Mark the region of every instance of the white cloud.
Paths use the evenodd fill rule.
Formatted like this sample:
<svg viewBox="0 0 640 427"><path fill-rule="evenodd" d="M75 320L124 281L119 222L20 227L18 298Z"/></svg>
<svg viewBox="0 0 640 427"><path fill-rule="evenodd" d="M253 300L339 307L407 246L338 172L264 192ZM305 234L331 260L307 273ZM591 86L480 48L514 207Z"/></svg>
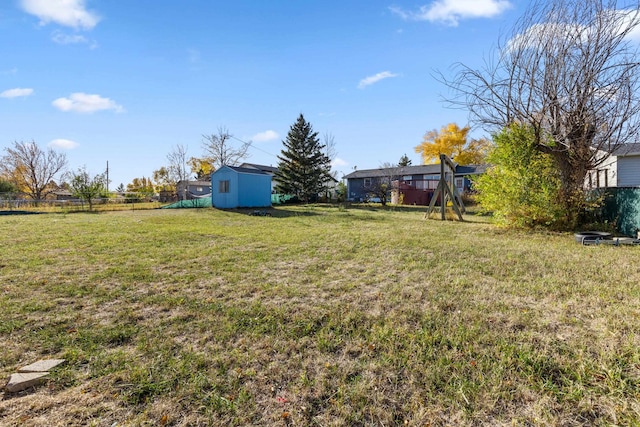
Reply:
<svg viewBox="0 0 640 427"><path fill-rule="evenodd" d="M88 44L91 49L97 48L97 43L93 40L91 40L82 35L78 34L65 34L60 31L56 31L52 33L52 39L55 43L63 45L72 44Z"/></svg>
<svg viewBox="0 0 640 427"><path fill-rule="evenodd" d="M6 90L1 93L0 92L0 97L5 98L10 98L25 97L30 95L33 93L33 89L29 88L16 88L12 89Z"/></svg>
<svg viewBox="0 0 640 427"><path fill-rule="evenodd" d="M70 140L64 139L54 139L47 145L52 148L57 148L69 150L73 149L79 146L80 145L76 142Z"/></svg>
<svg viewBox="0 0 640 427"><path fill-rule="evenodd" d="M276 132L272 130L266 130L268 131L261 132L255 135L251 138L252 141L259 142L265 142L277 139L279 138L279 134Z"/></svg>
<svg viewBox="0 0 640 427"><path fill-rule="evenodd" d="M334 167L338 167L347 166L348 164L349 163L340 158L336 158L331 162L331 166Z"/></svg>
<svg viewBox="0 0 640 427"><path fill-rule="evenodd" d="M588 44L593 43L599 36L598 22L597 21L591 26L579 24L569 24L562 22L550 22L532 25L522 33L516 35L507 42L505 49L506 52L522 49L534 48L538 46L541 39L546 39L551 38L559 40L563 39L574 43L578 42ZM623 10L608 10L604 12L605 18L613 27L611 28L619 34L628 31L627 38L632 41L640 42L640 25L638 25L639 18L635 15L635 11Z"/></svg>
<svg viewBox="0 0 640 427"><path fill-rule="evenodd" d="M69 27L88 30L96 26L100 19L98 15L86 9L85 4L85 0L20 0L21 7L26 12L39 18L42 26L52 22Z"/></svg>
<svg viewBox="0 0 640 427"><path fill-rule="evenodd" d="M632 27L627 36L631 41L640 42L640 25L638 25L638 17L635 10L618 10L614 13L620 14L623 18L620 27L620 32L627 30Z"/></svg>
<svg viewBox="0 0 640 427"><path fill-rule="evenodd" d="M94 94L76 93L72 93L69 98L59 98L53 101L52 105L62 111L68 112L91 113L103 110L112 110L116 112L122 112L124 111L123 107L117 104L112 100L108 98L104 98L99 95Z"/></svg>
<svg viewBox="0 0 640 427"><path fill-rule="evenodd" d="M436 0L427 5L422 6L415 12L405 10L395 6L389 8L391 11L405 20L440 22L456 27L461 19L478 18L488 18L496 16L502 13L512 6L509 0Z"/></svg>
<svg viewBox="0 0 640 427"><path fill-rule="evenodd" d="M388 71L384 71L376 74L372 76L367 77L363 79L359 82L358 88L361 89L378 82L384 79L396 77L399 75L395 74Z"/></svg>

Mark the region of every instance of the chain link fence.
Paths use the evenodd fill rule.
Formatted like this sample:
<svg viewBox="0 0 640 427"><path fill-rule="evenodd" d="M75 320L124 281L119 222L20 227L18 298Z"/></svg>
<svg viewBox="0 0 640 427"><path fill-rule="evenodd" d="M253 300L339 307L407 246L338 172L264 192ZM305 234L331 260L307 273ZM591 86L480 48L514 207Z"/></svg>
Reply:
<svg viewBox="0 0 640 427"><path fill-rule="evenodd" d="M35 200L25 198L21 195L12 193L0 193L0 213L5 214L25 212L58 212L63 213L67 212L100 211L134 210L139 209L153 209L161 207L167 203L161 203L152 198L132 197L125 195L114 197L92 199L91 206L87 200L77 199L65 199L61 200L55 199Z"/></svg>

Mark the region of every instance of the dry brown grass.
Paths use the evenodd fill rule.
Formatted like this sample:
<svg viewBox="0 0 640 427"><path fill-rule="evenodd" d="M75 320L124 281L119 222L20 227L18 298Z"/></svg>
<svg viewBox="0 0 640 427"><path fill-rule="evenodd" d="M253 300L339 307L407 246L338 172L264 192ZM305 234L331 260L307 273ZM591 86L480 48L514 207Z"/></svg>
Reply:
<svg viewBox="0 0 640 427"><path fill-rule="evenodd" d="M32 426L51 425L319 425L324 426L387 425L631 425L640 423L639 251L637 247L581 247L568 235L507 231L471 217L467 223L424 221L420 210L339 209L315 207L276 209L273 217L253 217L240 213L211 210L125 212L7 217L0 223L0 313L0 373L5 375L41 357L64 357L70 361L42 388L14 395L5 394L0 402L0 424Z"/></svg>

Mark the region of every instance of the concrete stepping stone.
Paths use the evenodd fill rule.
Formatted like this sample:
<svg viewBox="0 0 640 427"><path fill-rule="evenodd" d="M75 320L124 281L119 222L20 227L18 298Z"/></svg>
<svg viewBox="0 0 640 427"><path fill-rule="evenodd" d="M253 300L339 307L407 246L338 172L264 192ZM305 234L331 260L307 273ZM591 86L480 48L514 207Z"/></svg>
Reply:
<svg viewBox="0 0 640 427"><path fill-rule="evenodd" d="M50 370L66 362L66 359L44 359L23 367L19 369L17 373L11 375L5 388L9 393L18 392L41 384L46 378Z"/></svg>
<svg viewBox="0 0 640 427"><path fill-rule="evenodd" d="M45 377L49 374L46 372L32 372L28 373L16 373L11 375L8 383L6 386L6 390L10 392L18 392L38 385L42 383L46 378Z"/></svg>
<svg viewBox="0 0 640 427"><path fill-rule="evenodd" d="M19 373L42 372L47 372L52 369L64 363L65 363L65 359L47 359L43 360L40 360L32 364L23 367L18 370Z"/></svg>

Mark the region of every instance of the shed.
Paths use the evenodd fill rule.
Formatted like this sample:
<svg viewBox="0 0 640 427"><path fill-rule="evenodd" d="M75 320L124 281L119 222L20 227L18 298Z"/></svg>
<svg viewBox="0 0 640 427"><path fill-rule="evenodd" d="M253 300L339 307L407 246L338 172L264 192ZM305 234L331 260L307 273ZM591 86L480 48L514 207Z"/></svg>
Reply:
<svg viewBox="0 0 640 427"><path fill-rule="evenodd" d="M227 209L240 208L248 208L267 207L271 206L271 175L255 168L247 168L231 166L222 166L211 175L212 193L212 205L217 208Z"/></svg>

